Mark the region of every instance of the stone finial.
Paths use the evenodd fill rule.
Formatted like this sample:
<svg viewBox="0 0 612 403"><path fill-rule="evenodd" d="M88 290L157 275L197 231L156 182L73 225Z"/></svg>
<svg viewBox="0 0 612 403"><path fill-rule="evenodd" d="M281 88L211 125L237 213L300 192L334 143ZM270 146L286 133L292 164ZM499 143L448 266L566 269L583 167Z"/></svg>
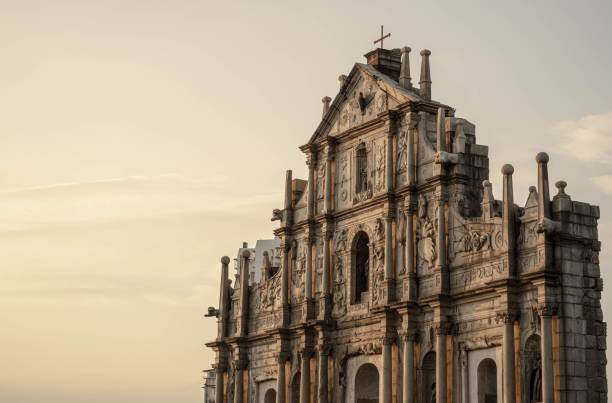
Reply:
<svg viewBox="0 0 612 403"><path fill-rule="evenodd" d="M249 250L243 250L241 256L246 259L249 259L251 254Z"/></svg>
<svg viewBox="0 0 612 403"><path fill-rule="evenodd" d="M221 259L222 266L223 265L228 265L230 262L230 258L227 256L223 256Z"/></svg>
<svg viewBox="0 0 612 403"><path fill-rule="evenodd" d="M558 193L553 197L552 208L554 213L562 211L572 211L572 204L570 196L564 191L568 183L562 180L561 180L554 183L558 190Z"/></svg>
<svg viewBox="0 0 612 403"><path fill-rule="evenodd" d="M430 66L429 57L431 54L430 50L425 49L420 52L420 54L422 57L421 71L419 84L420 86L420 93L423 98L427 100L431 100L431 81Z"/></svg>
<svg viewBox="0 0 612 403"><path fill-rule="evenodd" d="M501 173L504 175L512 175L514 172L514 167L510 164L504 164L501 169Z"/></svg>
<svg viewBox="0 0 612 403"><path fill-rule="evenodd" d="M341 89L342 87L346 81L347 80L347 76L343 74L341 74L338 78L339 84Z"/></svg>
<svg viewBox="0 0 612 403"><path fill-rule="evenodd" d="M555 183L555 188L556 186L558 190L558 194L554 197L570 197L566 194L565 189L567 186L567 182L560 180Z"/></svg>
<svg viewBox="0 0 612 403"><path fill-rule="evenodd" d="M536 161L538 165L538 217L541 222L545 218L551 218L551 210L549 192L549 182L547 164L549 162L549 158L548 154L544 152L541 152L536 155Z"/></svg>
<svg viewBox="0 0 612 403"><path fill-rule="evenodd" d="M330 103L332 99L328 96L326 96L322 98L323 108L322 116L324 117L327 113L330 107Z"/></svg>
<svg viewBox="0 0 612 403"><path fill-rule="evenodd" d="M410 89L412 88L410 69L409 55L411 48L406 46L406 47L401 48L401 68L400 72L399 83L403 88Z"/></svg>

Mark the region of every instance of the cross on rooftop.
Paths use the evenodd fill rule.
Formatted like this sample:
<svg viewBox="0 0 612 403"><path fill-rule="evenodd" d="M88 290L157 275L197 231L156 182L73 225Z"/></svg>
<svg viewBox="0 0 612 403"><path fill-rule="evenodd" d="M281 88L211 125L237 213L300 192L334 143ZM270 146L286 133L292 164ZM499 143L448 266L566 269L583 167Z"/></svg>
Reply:
<svg viewBox="0 0 612 403"><path fill-rule="evenodd" d="M384 44L384 39L388 38L392 35L389 33L385 35L384 34L384 27L385 26L381 25L381 38L374 41L375 46L379 41L380 43L380 47L381 49L384 48L383 42Z"/></svg>

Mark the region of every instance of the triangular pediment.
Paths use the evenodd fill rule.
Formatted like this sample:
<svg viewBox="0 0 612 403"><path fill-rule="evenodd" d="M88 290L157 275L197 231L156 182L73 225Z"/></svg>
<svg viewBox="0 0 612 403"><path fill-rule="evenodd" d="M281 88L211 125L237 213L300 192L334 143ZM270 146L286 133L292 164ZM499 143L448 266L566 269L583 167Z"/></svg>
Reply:
<svg viewBox="0 0 612 403"><path fill-rule="evenodd" d="M380 72L370 65L357 63L353 68L326 113L317 129L311 138L309 144L316 142L320 138L331 136L336 136L348 130L359 126L375 118L382 113L408 101L417 101L421 100L416 92L408 90L400 86L398 82Z"/></svg>

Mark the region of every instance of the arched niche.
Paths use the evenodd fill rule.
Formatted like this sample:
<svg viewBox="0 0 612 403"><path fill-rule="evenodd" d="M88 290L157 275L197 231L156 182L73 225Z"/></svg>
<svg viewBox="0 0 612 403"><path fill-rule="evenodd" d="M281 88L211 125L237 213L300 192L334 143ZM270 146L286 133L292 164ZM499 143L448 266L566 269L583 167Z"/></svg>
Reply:
<svg viewBox="0 0 612 403"><path fill-rule="evenodd" d="M364 302L365 293L369 292L370 252L370 243L368 235L364 231L359 231L355 236L352 243L351 256L351 302L354 304L358 304Z"/></svg>
<svg viewBox="0 0 612 403"><path fill-rule="evenodd" d="M541 366L541 339L539 335L534 333L527 338L523 350L523 379L525 380L523 383L523 392L525 397L525 401L529 403L539 401L542 399Z"/></svg>
<svg viewBox="0 0 612 403"><path fill-rule="evenodd" d="M377 367L371 363L362 364L357 371L354 382L355 400L356 403L379 403L379 393L380 388L379 383L379 373Z"/></svg>
<svg viewBox="0 0 612 403"><path fill-rule="evenodd" d="M300 401L300 388L301 372L297 371L294 375L291 381L290 394L291 392L290 401L292 403L299 403Z"/></svg>
<svg viewBox="0 0 612 403"><path fill-rule="evenodd" d="M477 369L478 399L478 403L497 403L497 367L495 361L490 358L484 358L479 364Z"/></svg>
<svg viewBox="0 0 612 403"><path fill-rule="evenodd" d="M267 390L264 395L264 403L276 403L276 391L273 389L271 388Z"/></svg>
<svg viewBox="0 0 612 403"><path fill-rule="evenodd" d="M423 358L423 359L420 371L420 402L425 403L430 403L435 402L435 386L436 356L436 352L430 350Z"/></svg>

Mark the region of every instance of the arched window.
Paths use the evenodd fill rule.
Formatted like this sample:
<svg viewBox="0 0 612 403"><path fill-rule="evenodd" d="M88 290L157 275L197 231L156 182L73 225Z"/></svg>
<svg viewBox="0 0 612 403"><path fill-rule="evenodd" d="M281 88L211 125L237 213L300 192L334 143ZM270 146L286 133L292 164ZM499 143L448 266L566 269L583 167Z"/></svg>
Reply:
<svg viewBox="0 0 612 403"><path fill-rule="evenodd" d="M497 403L497 370L495 362L490 357L482 360L478 366L477 371L478 397L478 403Z"/></svg>
<svg viewBox="0 0 612 403"><path fill-rule="evenodd" d="M361 142L358 146L356 152L356 193L364 192L368 190L368 175L367 152L365 143Z"/></svg>
<svg viewBox="0 0 612 403"><path fill-rule="evenodd" d="M375 365L368 363L361 366L356 373L354 389L355 393L355 399L356 403L379 403L379 372Z"/></svg>
<svg viewBox="0 0 612 403"><path fill-rule="evenodd" d="M353 263L353 282L352 280L353 288L353 293L352 297L353 303L362 303L362 293L367 292L368 291L369 277L369 237L363 232L361 232L356 235L353 245L352 257Z"/></svg>

